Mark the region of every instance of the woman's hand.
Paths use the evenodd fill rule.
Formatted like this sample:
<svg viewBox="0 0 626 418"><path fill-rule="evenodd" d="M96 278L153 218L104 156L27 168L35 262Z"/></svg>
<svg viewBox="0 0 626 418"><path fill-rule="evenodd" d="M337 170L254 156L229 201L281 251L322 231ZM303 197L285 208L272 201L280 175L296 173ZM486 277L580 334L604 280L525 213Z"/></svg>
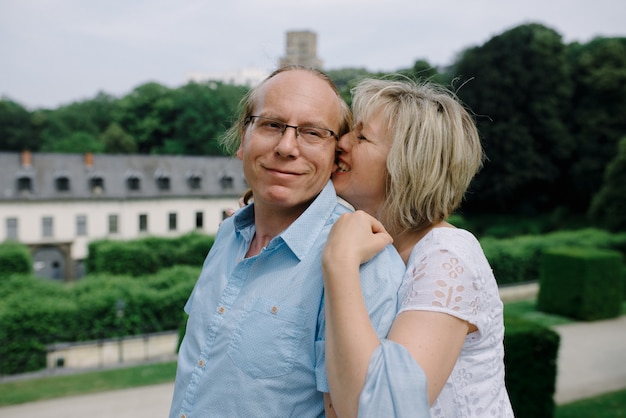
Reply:
<svg viewBox="0 0 626 418"><path fill-rule="evenodd" d="M356 263L357 266L369 260L379 252L387 245L392 243L393 239L387 232L379 221L365 212L358 209L356 212L342 215L334 225L331 230L323 254L323 263L326 267L330 264L347 262L348 263Z"/></svg>

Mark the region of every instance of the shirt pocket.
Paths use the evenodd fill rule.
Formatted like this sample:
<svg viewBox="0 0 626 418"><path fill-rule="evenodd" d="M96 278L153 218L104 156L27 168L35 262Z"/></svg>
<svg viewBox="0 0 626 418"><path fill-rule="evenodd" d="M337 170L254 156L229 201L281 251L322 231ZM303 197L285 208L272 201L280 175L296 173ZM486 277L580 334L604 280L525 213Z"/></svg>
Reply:
<svg viewBox="0 0 626 418"><path fill-rule="evenodd" d="M253 303L252 307L244 311L238 325L233 334L228 352L229 357L240 370L254 378L269 378L284 375L292 371L297 355L297 350L305 331L305 310L296 307L270 301L266 299L260 298Z"/></svg>

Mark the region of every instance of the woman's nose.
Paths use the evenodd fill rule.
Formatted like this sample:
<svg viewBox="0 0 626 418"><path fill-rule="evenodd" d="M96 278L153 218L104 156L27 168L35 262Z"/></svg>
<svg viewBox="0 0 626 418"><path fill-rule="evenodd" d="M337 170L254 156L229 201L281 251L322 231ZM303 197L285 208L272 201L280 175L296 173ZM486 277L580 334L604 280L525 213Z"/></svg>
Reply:
<svg viewBox="0 0 626 418"><path fill-rule="evenodd" d="M339 138L337 148L341 151L345 152L349 152L355 140L355 136L353 131L350 131Z"/></svg>

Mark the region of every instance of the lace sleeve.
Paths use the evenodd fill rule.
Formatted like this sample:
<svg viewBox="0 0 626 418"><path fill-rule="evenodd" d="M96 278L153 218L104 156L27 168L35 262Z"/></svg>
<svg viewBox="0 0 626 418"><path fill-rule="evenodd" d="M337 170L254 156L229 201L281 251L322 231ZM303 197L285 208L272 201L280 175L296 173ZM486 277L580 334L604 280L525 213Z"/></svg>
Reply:
<svg viewBox="0 0 626 418"><path fill-rule="evenodd" d="M493 276L478 242L470 235L471 239L459 234L459 229L426 235L413 249L402 284L399 290L399 308L398 313L409 310L421 310L443 312L467 321L481 328L481 314L490 296L490 292L486 291L485 285L489 275ZM439 228L450 230L452 228Z"/></svg>

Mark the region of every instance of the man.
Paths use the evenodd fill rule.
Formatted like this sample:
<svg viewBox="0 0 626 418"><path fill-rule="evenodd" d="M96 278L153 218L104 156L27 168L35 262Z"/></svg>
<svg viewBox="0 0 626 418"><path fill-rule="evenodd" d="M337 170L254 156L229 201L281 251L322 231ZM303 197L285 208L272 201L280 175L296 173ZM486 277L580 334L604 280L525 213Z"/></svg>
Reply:
<svg viewBox="0 0 626 418"><path fill-rule="evenodd" d="M223 222L195 287L185 309L189 316L186 334L180 349L175 387L170 417L316 417L324 415L324 398L329 403L325 364L324 338L325 330L321 252L332 224L348 209L338 203L330 178L334 166L336 139L350 128L349 111L330 79L319 71L300 67L286 67L276 71L244 98L239 120L226 136L226 142L243 162L245 177L253 193L254 201ZM392 248L388 247L371 261L361 267L363 294L373 323L381 338L386 335L396 312L396 293L404 272L404 264Z"/></svg>

